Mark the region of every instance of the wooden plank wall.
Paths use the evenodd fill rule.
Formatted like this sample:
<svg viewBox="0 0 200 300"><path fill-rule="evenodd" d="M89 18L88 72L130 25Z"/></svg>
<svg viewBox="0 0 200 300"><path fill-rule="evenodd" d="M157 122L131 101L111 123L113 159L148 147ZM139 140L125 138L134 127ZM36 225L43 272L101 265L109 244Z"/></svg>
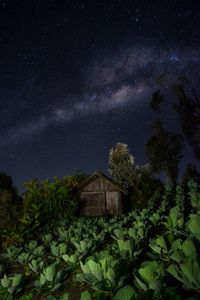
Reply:
<svg viewBox="0 0 200 300"><path fill-rule="evenodd" d="M85 201L85 204L82 213L83 215L92 216L104 215L107 213L106 212L112 215L117 215L122 212L121 193L116 186L104 178L100 177L90 183L84 188L82 193L81 194L81 198L84 204Z"/></svg>

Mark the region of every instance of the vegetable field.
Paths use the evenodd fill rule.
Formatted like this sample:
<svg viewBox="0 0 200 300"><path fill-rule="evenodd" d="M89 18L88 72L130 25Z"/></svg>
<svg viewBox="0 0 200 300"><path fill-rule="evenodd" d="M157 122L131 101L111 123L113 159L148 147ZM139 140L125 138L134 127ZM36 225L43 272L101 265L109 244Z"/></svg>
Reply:
<svg viewBox="0 0 200 300"><path fill-rule="evenodd" d="M25 243L13 243L4 248L0 256L0 299L7 300L15 299L26 300L36 299L55 300L88 300L92 299L101 300L169 299L173 300L190 299L200 299L200 198L199 185L191 180L186 188L179 186L173 189L167 185L162 193L157 192L149 201L148 207L131 211L129 214L111 218L77 218L72 223L62 222L49 232L44 232L39 238L30 240Z"/></svg>

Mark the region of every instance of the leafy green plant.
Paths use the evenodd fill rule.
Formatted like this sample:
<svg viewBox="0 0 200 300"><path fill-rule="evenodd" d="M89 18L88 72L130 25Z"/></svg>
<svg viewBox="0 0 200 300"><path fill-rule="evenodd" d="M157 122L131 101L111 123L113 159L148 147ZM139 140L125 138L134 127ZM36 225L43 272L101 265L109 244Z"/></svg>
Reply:
<svg viewBox="0 0 200 300"><path fill-rule="evenodd" d="M135 275L135 279L134 281L137 287L146 291L150 289L155 290L160 290L161 286L161 280L162 278L165 274L163 267L161 264L155 261L146 261L142 263L141 266L138 271L138 275Z"/></svg>
<svg viewBox="0 0 200 300"><path fill-rule="evenodd" d="M23 265L24 265L31 261L33 258L34 256L30 253L32 252L27 253L29 252L23 252L21 253L20 253L16 259L16 261Z"/></svg>
<svg viewBox="0 0 200 300"><path fill-rule="evenodd" d="M183 211L182 213L178 206L174 206L176 207L171 208L169 214L168 218L167 216L167 221L162 223L166 226L167 229L171 231L175 230L179 230L183 229L184 223Z"/></svg>
<svg viewBox="0 0 200 300"><path fill-rule="evenodd" d="M140 219L134 222L132 227L130 229L129 227L128 233L129 237L133 238L136 242L140 242L138 241L141 240L145 238L146 238L150 228L151 228L151 225L144 224L146 223Z"/></svg>
<svg viewBox="0 0 200 300"><path fill-rule="evenodd" d="M76 248L78 252L79 257L83 257L82 256L87 254L90 251L91 252L95 249L96 245L96 243L91 239L89 240L82 240L79 242L74 241L72 242Z"/></svg>
<svg viewBox="0 0 200 300"><path fill-rule="evenodd" d="M21 296L18 300L32 300L33 298L33 294L31 293L27 293L29 294L25 294Z"/></svg>
<svg viewBox="0 0 200 300"><path fill-rule="evenodd" d="M182 263L178 266L174 264L172 264L168 267L167 271L174 277L179 281L183 283L184 288L191 290L196 290L194 291L200 292L200 264L196 261L189 261L189 260Z"/></svg>
<svg viewBox="0 0 200 300"><path fill-rule="evenodd" d="M56 244L58 243L54 241L51 244L50 249L51 247L51 252L53 256L60 258L62 257L62 255L66 254L67 250L67 244L65 243Z"/></svg>
<svg viewBox="0 0 200 300"><path fill-rule="evenodd" d="M75 254L69 255L65 254L67 255L63 255L62 257L64 260L64 261L69 263L73 265L76 265L78 261L78 259L76 255Z"/></svg>
<svg viewBox="0 0 200 300"><path fill-rule="evenodd" d="M35 260L34 258L29 264L30 269L35 273L39 273L42 269L44 265L44 261L43 261L39 258Z"/></svg>
<svg viewBox="0 0 200 300"><path fill-rule="evenodd" d="M56 231L56 233L59 239L59 241L64 242L68 242L70 238L71 234L71 230L65 230L61 227L58 227Z"/></svg>
<svg viewBox="0 0 200 300"><path fill-rule="evenodd" d="M88 291L85 291L81 293L81 297L80 300L92 300L92 296L91 295Z"/></svg>
<svg viewBox="0 0 200 300"><path fill-rule="evenodd" d="M43 242L46 246L50 244L49 243L52 241L53 237L52 234L48 233L50 234L46 234L42 235L42 240Z"/></svg>
<svg viewBox="0 0 200 300"><path fill-rule="evenodd" d="M8 292L7 288L1 287L0 285L0 300L13 300L13 299L12 295Z"/></svg>
<svg viewBox="0 0 200 300"><path fill-rule="evenodd" d="M36 280L35 282L35 286L40 289L46 287L52 291L52 292L56 290L60 287L61 283L60 282L62 275L62 270L58 270L58 265L55 263L54 263L47 267L46 267L40 275L39 280Z"/></svg>
<svg viewBox="0 0 200 300"><path fill-rule="evenodd" d="M32 251L33 250L37 247L38 243L36 240L31 240L30 242L29 240L28 246L28 250Z"/></svg>
<svg viewBox="0 0 200 300"><path fill-rule="evenodd" d="M34 249L33 248L32 253L36 259L37 258L38 258L43 256L45 252L45 250L44 246L40 245L38 246Z"/></svg>
<svg viewBox="0 0 200 300"><path fill-rule="evenodd" d="M81 261L80 264L83 273L79 273L77 276L77 280L82 282L86 282L90 284L94 290L96 290L100 292L104 292L111 293L122 286L126 276L119 273L119 260L114 259L107 251L104 251L96 255L96 259L91 257L84 265Z"/></svg>
<svg viewBox="0 0 200 300"><path fill-rule="evenodd" d="M193 181L195 180L190 180L188 183L189 190L188 194L190 198L190 202L193 208L199 210L200 210L200 187L197 182Z"/></svg>
<svg viewBox="0 0 200 300"><path fill-rule="evenodd" d="M135 300L137 299L137 295L135 289L133 287L126 285L128 286L124 286L124 287L119 289L112 299L115 300Z"/></svg>
<svg viewBox="0 0 200 300"><path fill-rule="evenodd" d="M21 284L23 275L21 274L14 274L11 276L7 277L7 276L5 273L4 276L0 281L2 286L7 289L10 294L18 293L21 289L20 284Z"/></svg>
<svg viewBox="0 0 200 300"><path fill-rule="evenodd" d="M14 261L18 256L22 250L21 246L20 248L19 248L14 245L11 245L11 246L7 248L5 255L9 260Z"/></svg>
<svg viewBox="0 0 200 300"><path fill-rule="evenodd" d="M130 262L134 260L142 251L142 249L138 249L134 246L136 246L132 240L117 240L117 245L115 245L111 248L120 255L124 260L128 260Z"/></svg>
<svg viewBox="0 0 200 300"><path fill-rule="evenodd" d="M157 212L153 213L150 217L149 215L149 221L152 222L152 223L155 227L157 224L161 219L161 215Z"/></svg>
<svg viewBox="0 0 200 300"><path fill-rule="evenodd" d="M150 247L150 249L151 247L153 251L159 254L161 254L161 252L166 253L170 252L169 251L169 250L166 244L165 240L163 236L159 236L159 237L151 241L149 245Z"/></svg>
<svg viewBox="0 0 200 300"><path fill-rule="evenodd" d="M174 235L172 233L169 233L162 235L155 238L151 240L150 241L149 246L154 252L155 253L163 256L159 256L161 257L165 257L165 258L170 255L170 252L172 244L174 241Z"/></svg>
<svg viewBox="0 0 200 300"><path fill-rule="evenodd" d="M198 259L198 254L194 244L192 240L191 239L187 239L184 241L178 239L174 241L172 245L170 258L179 263L181 263L186 260L195 261L199 260Z"/></svg>
<svg viewBox="0 0 200 300"><path fill-rule="evenodd" d="M113 239L117 240L118 239L124 239L127 234L127 229L123 229L117 228L113 230L113 234L111 235Z"/></svg>
<svg viewBox="0 0 200 300"><path fill-rule="evenodd" d="M192 236L196 238L196 239L200 241L200 215L194 214L190 214L190 218L187 224L187 228L191 235Z"/></svg>

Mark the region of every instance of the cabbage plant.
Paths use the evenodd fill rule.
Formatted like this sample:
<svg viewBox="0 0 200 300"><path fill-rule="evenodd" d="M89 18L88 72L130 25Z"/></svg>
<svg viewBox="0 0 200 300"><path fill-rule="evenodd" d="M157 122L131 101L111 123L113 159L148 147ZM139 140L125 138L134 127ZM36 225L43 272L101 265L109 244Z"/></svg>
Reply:
<svg viewBox="0 0 200 300"><path fill-rule="evenodd" d="M0 281L2 286L7 289L10 294L18 293L21 289L20 284L21 284L23 275L21 274L14 274L11 276L7 277L7 276L5 273L4 276Z"/></svg>
<svg viewBox="0 0 200 300"><path fill-rule="evenodd" d="M77 274L77 280L82 282L86 282L90 284L93 289L97 291L102 292L112 293L122 286L127 276L128 275L121 275L124 273L120 273L119 266L119 260L115 259L106 251L101 251L103 252L98 253L95 258L90 257L84 265L81 261L80 264L82 270L82 273Z"/></svg>
<svg viewBox="0 0 200 300"><path fill-rule="evenodd" d="M178 265L172 264L168 267L167 271L174 277L179 281L183 283L183 286L185 289L194 290L200 293L200 264L198 263L200 262L187 260L182 263Z"/></svg>
<svg viewBox="0 0 200 300"><path fill-rule="evenodd" d="M53 241L50 246L51 251L52 255L58 258L61 258L62 256L62 255L66 254L67 250L67 245L68 244L64 243L57 244L57 242Z"/></svg>
<svg viewBox="0 0 200 300"><path fill-rule="evenodd" d="M58 289L60 287L61 283L60 283L62 275L62 270L58 270L58 265L55 263L54 263L52 264L44 269L42 270L44 271L40 274L39 278L40 279L35 281L35 286L40 289L45 287L49 289L53 292L54 291Z"/></svg>
<svg viewBox="0 0 200 300"><path fill-rule="evenodd" d="M30 263L29 261L29 268L35 273L39 273L42 269L44 265L44 261L43 261L39 258L35 260L34 258Z"/></svg>
<svg viewBox="0 0 200 300"><path fill-rule="evenodd" d="M146 261L142 263L138 271L134 281L137 287L145 291L152 289L153 290L159 291L161 287L161 282L162 278L165 274L164 269L161 263L154 261Z"/></svg>

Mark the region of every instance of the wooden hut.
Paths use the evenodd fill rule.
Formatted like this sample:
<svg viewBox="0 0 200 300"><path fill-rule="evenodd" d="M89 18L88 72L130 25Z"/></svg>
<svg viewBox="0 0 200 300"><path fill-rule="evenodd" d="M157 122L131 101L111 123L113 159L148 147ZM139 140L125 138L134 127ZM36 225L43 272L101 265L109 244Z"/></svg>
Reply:
<svg viewBox="0 0 200 300"><path fill-rule="evenodd" d="M124 212L124 203L127 194L128 194L126 190L120 185L100 172L96 172L83 182L81 186L81 215L86 216L114 215L118 215Z"/></svg>

